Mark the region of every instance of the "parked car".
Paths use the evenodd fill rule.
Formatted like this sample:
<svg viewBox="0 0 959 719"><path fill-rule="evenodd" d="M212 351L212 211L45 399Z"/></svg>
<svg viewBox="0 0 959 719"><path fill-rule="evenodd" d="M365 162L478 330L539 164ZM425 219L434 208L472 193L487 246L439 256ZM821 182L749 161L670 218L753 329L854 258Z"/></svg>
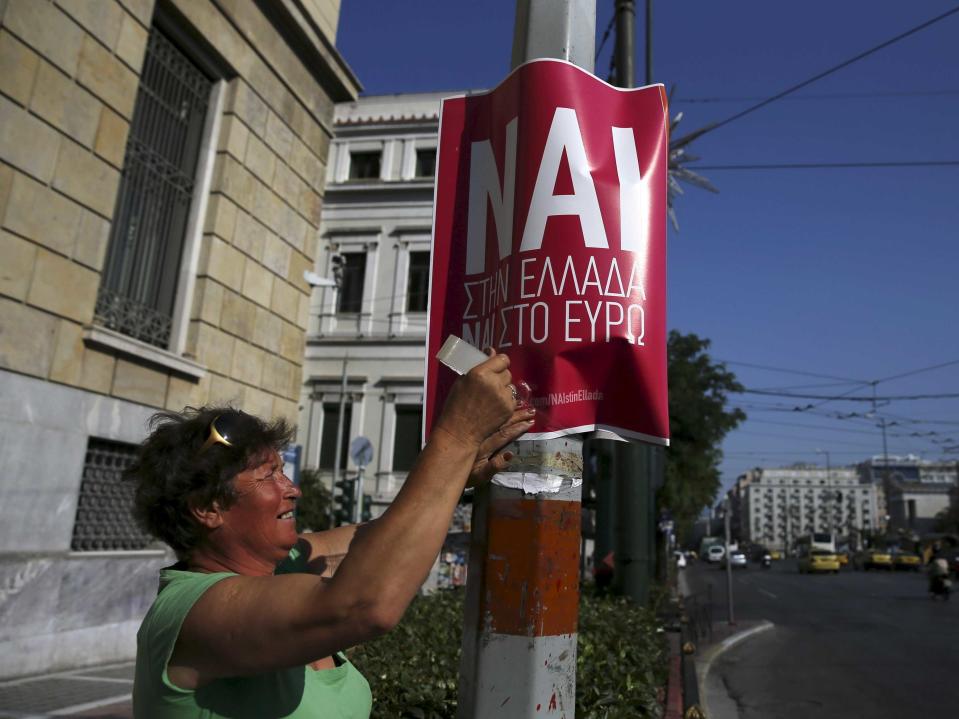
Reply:
<svg viewBox="0 0 959 719"><path fill-rule="evenodd" d="M778 550L770 550L770 556L772 560L783 560L783 555L782 551Z"/></svg>
<svg viewBox="0 0 959 719"><path fill-rule="evenodd" d="M732 569L747 569L747 559L744 552L737 550L733 550L730 552L729 559ZM721 567L725 568L726 564L725 558L721 562Z"/></svg>
<svg viewBox="0 0 959 719"><path fill-rule="evenodd" d="M844 550L839 550L836 554L838 560L841 567L847 566L850 561L850 556L848 551Z"/></svg>
<svg viewBox="0 0 959 719"><path fill-rule="evenodd" d="M725 554L725 550L723 546L719 545L713 545L708 548L706 558L708 563L720 563Z"/></svg>
<svg viewBox="0 0 959 719"><path fill-rule="evenodd" d="M922 560L917 554L910 552L897 551L892 554L893 562L893 567L898 570L899 569L918 571L922 568Z"/></svg>
<svg viewBox="0 0 959 719"><path fill-rule="evenodd" d="M798 568L800 573L806 573L825 572L838 573L840 569L840 563L835 553L822 550L814 550L805 555L800 556L798 562Z"/></svg>
<svg viewBox="0 0 959 719"><path fill-rule="evenodd" d="M884 569L892 569L893 565L892 556L888 550L882 549L867 549L857 554L854 561L854 568L859 569L866 570L879 568Z"/></svg>

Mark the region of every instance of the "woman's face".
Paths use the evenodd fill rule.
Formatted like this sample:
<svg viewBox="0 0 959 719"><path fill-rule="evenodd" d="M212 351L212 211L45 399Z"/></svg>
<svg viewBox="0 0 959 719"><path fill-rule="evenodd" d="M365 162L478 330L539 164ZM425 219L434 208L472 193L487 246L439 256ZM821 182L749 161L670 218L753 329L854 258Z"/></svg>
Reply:
<svg viewBox="0 0 959 719"><path fill-rule="evenodd" d="M275 450L269 449L256 455L250 467L237 475L233 482L237 497L229 508L223 512L224 526L229 527L233 539L246 551L261 559L277 562L285 558L298 539L295 525L294 514L295 504L302 492L284 475L282 458Z"/></svg>

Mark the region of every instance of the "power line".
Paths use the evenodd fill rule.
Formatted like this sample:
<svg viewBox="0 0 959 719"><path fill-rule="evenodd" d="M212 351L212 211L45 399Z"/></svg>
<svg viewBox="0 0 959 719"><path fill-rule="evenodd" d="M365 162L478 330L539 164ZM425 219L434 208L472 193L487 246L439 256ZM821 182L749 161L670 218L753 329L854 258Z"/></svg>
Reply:
<svg viewBox="0 0 959 719"><path fill-rule="evenodd" d="M959 11L959 5L950 10L904 32L814 76L766 99L717 123L707 126L709 131L717 129L801 89L881 50L934 24L943 20Z"/></svg>
<svg viewBox="0 0 959 719"><path fill-rule="evenodd" d="M698 170L724 171L735 170L779 170L802 169L831 169L892 168L933 167L946 167L959 166L959 160L942 160L940 161L892 161L868 162L774 163L743 164L691 165L686 165L687 169Z"/></svg>
<svg viewBox="0 0 959 719"><path fill-rule="evenodd" d="M874 383L885 382L933 370L955 365L959 365L959 359L949 361L898 374L875 380Z"/></svg>
<svg viewBox="0 0 959 719"><path fill-rule="evenodd" d="M818 378L844 381L852 383L859 383L866 384L867 382L863 380L805 371L766 365L736 361L728 360L716 360L727 365L741 366L777 372Z"/></svg>
<svg viewBox="0 0 959 719"><path fill-rule="evenodd" d="M784 98L791 101L815 101L841 99L863 99L887 97L936 97L954 95L959 95L959 89L942 89L938 90L896 91L856 92L808 94ZM683 103L697 104L713 103L759 101L767 99L763 96L693 97L688 98L679 96L670 104Z"/></svg>
<svg viewBox="0 0 959 719"><path fill-rule="evenodd" d="M840 395L836 396L817 395L797 393L775 392L761 390L743 389L742 393L806 399L815 399L829 401L862 401L866 402L881 401L895 401L937 399L950 399L959 398L959 393L922 394L912 395L897 395L869 397L858 396L852 397Z"/></svg>

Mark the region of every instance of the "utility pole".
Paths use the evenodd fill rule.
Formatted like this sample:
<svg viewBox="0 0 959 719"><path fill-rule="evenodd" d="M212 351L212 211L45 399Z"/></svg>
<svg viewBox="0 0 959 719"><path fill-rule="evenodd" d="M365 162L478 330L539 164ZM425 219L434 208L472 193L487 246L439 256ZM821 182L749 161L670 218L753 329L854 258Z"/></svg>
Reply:
<svg viewBox="0 0 959 719"><path fill-rule="evenodd" d="M651 85L653 82L653 55L652 32L652 19L653 9L652 11L653 0L646 0L645 17L645 85Z"/></svg>
<svg viewBox="0 0 959 719"><path fill-rule="evenodd" d="M728 495L724 501L725 558L726 570L727 596L728 608L728 625L735 625L733 596L732 577L732 567L730 555L731 537L731 507Z"/></svg>
<svg viewBox="0 0 959 719"><path fill-rule="evenodd" d="M618 509L615 513L597 513L597 522L612 522L614 526L614 590L641 604L646 604L656 564L656 523L655 490L663 483L663 449L645 444L606 440L602 442L612 459L610 477L601 487L605 495L602 507L614 502ZM615 0L615 85L630 89L635 86L635 0ZM669 535L663 532L663 574L667 575L669 568ZM647 63L650 57L649 30L647 26ZM651 84L650 78L651 68L647 66L647 84Z"/></svg>
<svg viewBox="0 0 959 719"><path fill-rule="evenodd" d="M457 714L460 719L527 719L547 715L574 718L581 521L582 437L578 435L546 440L519 441L510 470L537 476L552 474L562 476L560 490L531 495L493 483L477 491L474 502ZM564 58L592 73L595 49L595 0L517 0L512 58L512 68L536 57Z"/></svg>

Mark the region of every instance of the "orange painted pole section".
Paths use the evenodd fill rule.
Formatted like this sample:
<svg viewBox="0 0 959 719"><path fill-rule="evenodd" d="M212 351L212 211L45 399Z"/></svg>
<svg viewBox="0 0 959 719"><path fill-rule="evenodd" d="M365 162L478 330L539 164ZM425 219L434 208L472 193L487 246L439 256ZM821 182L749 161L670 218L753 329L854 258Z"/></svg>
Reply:
<svg viewBox="0 0 959 719"><path fill-rule="evenodd" d="M574 718L581 521L582 438L575 436L556 439L518 442L511 472L497 477L502 481L478 492L474 504L457 717L464 719L548 717ZM521 480L529 489L552 483L554 491L527 492L502 485L504 479Z"/></svg>

